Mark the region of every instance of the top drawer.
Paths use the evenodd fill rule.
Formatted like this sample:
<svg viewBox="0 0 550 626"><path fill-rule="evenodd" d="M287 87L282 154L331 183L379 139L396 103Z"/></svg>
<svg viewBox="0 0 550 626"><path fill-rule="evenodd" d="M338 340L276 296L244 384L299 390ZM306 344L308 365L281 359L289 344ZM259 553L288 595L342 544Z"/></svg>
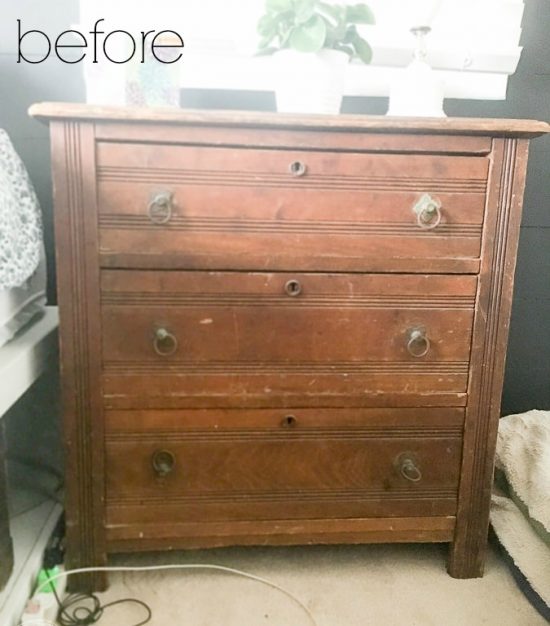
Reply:
<svg viewBox="0 0 550 626"><path fill-rule="evenodd" d="M381 154L206 147L152 144L97 143L101 264L107 267L132 267L204 269L435 272L478 272L489 162L486 156L460 156Z"/></svg>

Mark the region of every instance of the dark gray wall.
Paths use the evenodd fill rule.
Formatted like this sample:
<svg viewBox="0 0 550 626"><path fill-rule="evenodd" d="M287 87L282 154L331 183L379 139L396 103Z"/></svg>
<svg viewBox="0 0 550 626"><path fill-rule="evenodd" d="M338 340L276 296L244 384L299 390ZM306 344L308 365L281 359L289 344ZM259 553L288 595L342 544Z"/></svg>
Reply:
<svg viewBox="0 0 550 626"><path fill-rule="evenodd" d="M48 295L50 302L55 302L55 271L52 214L52 196L50 170L50 149L48 127L28 118L27 111L30 105L39 101L84 101L85 93L81 66L61 64L58 59L46 61L40 64L17 63L17 20L21 18L23 31L38 29L51 34L58 34L78 22L79 16L78 0L58 0L45 2L38 0L1 0L0 11L0 127L6 130L29 171L38 195L43 211L49 275ZM37 53L41 51L40 40L30 38L29 42L35 42ZM28 54L29 59L40 60L44 55Z"/></svg>
<svg viewBox="0 0 550 626"><path fill-rule="evenodd" d="M550 136L533 141L532 146L520 247L503 404L503 412L516 412L535 407L550 409ZM80 66L63 65L58 61L50 61L40 65L16 64L15 20L22 19L25 28L38 27L56 34L78 20L78 0L57 0L52 11L52 3L33 0L20 0L0 9L0 126L8 131L29 169L43 207L46 230L46 239L51 272L50 297L54 301L54 279L51 186L49 176L49 146L46 128L28 118L25 111L32 102L47 100L83 101L84 93ZM526 0L523 41L525 48L518 71L510 80L508 98L505 102L447 101L446 110L449 115L468 116L550 119L550 2L546 0ZM183 93L183 105L188 106L218 108L251 108L274 110L274 95L211 91L195 92ZM344 112L383 114L387 108L387 99L348 98L344 104Z"/></svg>

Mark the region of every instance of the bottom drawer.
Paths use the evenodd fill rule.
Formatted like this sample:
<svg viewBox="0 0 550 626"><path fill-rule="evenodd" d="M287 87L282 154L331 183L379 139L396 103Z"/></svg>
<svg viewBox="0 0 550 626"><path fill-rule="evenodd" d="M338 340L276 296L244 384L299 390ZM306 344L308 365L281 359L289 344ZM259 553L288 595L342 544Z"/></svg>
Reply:
<svg viewBox="0 0 550 626"><path fill-rule="evenodd" d="M116 529L117 538L124 538L126 528L129 536L147 537L150 532L157 536L160 525L206 521L289 520L344 518L450 516L455 514L461 457L463 412L459 409L345 410L331 409L319 410L289 409L283 412L274 410L248 411L231 410L147 411L107 412L106 461L107 528Z"/></svg>

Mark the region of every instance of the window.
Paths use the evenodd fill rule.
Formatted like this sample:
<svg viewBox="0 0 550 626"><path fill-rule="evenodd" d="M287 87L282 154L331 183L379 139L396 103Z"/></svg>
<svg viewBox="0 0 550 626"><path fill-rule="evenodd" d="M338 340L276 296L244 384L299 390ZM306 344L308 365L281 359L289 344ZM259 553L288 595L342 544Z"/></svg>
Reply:
<svg viewBox="0 0 550 626"><path fill-rule="evenodd" d="M85 29L100 17L104 17L108 24L137 31L152 28L174 28L183 35L186 45L182 66L182 87L269 90L273 87L268 58L254 58L257 41L256 23L263 10L264 0L163 0L136 1L126 0L81 0L81 28ZM524 4L521 0L433 0L430 5L438 5L439 9L433 21L432 32L427 38L429 62L444 78L446 97L486 99L506 99L507 78L515 72L522 51L519 45ZM415 41L409 31L414 7L419 10L431 0L369 0L377 18L377 25L365 27L365 34L374 48L373 63L369 66L353 63L348 74L347 95L388 95L391 83L401 68L410 62Z"/></svg>

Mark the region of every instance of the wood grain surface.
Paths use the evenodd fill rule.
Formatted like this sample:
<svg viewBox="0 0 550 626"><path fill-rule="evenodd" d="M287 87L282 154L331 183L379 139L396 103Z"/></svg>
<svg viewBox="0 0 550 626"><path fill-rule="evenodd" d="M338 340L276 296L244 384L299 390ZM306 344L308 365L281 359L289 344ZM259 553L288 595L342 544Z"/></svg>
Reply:
<svg viewBox="0 0 550 626"><path fill-rule="evenodd" d="M495 443L529 138L550 131L547 123L517 120L415 119L136 109L44 104L32 107L32 116L52 122L65 430L68 457L67 542L69 566L102 565L111 552L237 545L401 541L451 542L450 574L465 579L483 572ZM414 208L425 193L441 208L421 224ZM101 588L106 581L97 575L78 578L77 588Z"/></svg>
<svg viewBox="0 0 550 626"><path fill-rule="evenodd" d="M550 132L550 123L528 120L467 118L409 118L382 116L342 115L333 116L321 115L302 115L240 111L219 111L187 110L164 108L150 108L95 106L73 103L47 103L33 104L28 111L31 116L46 121L57 119L104 121L148 122L199 125L256 126L280 128L310 128L323 131L335 129L405 133L416 133L420 132L498 136L536 136Z"/></svg>

